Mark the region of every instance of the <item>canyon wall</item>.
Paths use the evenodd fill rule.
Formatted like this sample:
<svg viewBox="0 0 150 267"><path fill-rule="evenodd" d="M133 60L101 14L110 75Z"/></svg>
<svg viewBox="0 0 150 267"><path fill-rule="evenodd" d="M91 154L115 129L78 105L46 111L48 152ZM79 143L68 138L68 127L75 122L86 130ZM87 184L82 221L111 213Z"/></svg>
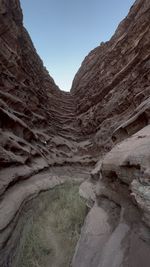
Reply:
<svg viewBox="0 0 150 267"><path fill-rule="evenodd" d="M60 90L48 73L41 60L37 54L29 35L23 25L23 18L19 0L0 0L0 157L0 266L7 267L15 266L15 258L21 235L26 219L23 209L27 202L43 191L65 182L67 180L77 180L82 181L86 178L92 185L95 205L85 222L72 264L78 267L141 266L147 267L149 262L150 243L150 169L149 165L150 151L149 127L150 107L150 4L149 0L137 0L131 9L128 15L120 24L111 40L94 49L85 59L74 79L71 92L67 93ZM89 239L90 244L86 243L87 235L92 229L92 233ZM96 240L94 235L103 236L104 239ZM140 252L135 262L136 251ZM82 191L87 191L87 184ZM113 245L115 250L110 251ZM113 257L118 253L118 258ZM94 233L92 226L96 229Z"/></svg>
<svg viewBox="0 0 150 267"><path fill-rule="evenodd" d="M21 215L22 209L27 201L38 195L40 191L45 190L63 182L71 177L75 179L79 176L81 179L88 176L87 170L96 162L96 158L92 157L83 152L90 150L90 142L83 140L78 127L76 125L75 102L71 94L61 91L55 83L48 73L36 51L28 33L23 25L23 18L19 0L1 0L0 3L0 199L0 266L12 266L16 249L21 231L25 222ZM76 171L74 166L79 166Z"/></svg>
<svg viewBox="0 0 150 267"><path fill-rule="evenodd" d="M149 1L141 0L135 2L128 15L119 25L115 33L109 42L103 43L92 51L89 54L84 60L81 67L75 77L73 83L71 93L75 96L77 107L77 119L84 135L91 135L95 134L95 140L100 145L100 149L105 150L112 148L112 142L111 138L113 135L113 140L119 141L123 138L128 136L147 125L149 120L148 107L148 99L150 92L150 70L149 66L150 58L150 46L149 42L150 34L150 29L149 25L150 17L150 6ZM129 121L130 127L126 125L122 126L123 123Z"/></svg>
<svg viewBox="0 0 150 267"><path fill-rule="evenodd" d="M85 137L90 135L99 148L100 159L91 173L92 185L85 183L81 186L80 194L87 198L89 204L96 197L96 202L87 217L77 246L72 265L74 267L108 267L112 266L117 267L123 266L138 267L143 266L148 267L150 260L149 254L150 250L150 176L150 141L149 137L150 131L149 125L150 121L150 27L149 23L150 19L150 2L146 0L137 0L130 10L129 14L119 25L114 35L109 42L103 43L92 51L84 60L73 82L73 86L71 92L75 97L77 106L77 120L82 132Z"/></svg>

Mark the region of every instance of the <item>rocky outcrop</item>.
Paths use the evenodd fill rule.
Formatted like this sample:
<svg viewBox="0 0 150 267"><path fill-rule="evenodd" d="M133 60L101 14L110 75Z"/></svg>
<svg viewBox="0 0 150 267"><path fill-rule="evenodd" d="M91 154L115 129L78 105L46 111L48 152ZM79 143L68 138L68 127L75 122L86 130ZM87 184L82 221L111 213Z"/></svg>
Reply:
<svg viewBox="0 0 150 267"><path fill-rule="evenodd" d="M0 120L0 266L5 267L15 266L15 261L25 221L24 214L25 204L39 194L42 190L47 190L70 179L81 181L88 179L80 188L80 194L86 199L89 207L93 207L87 217L76 250L73 260L73 267L92 267L148 266L150 251L150 232L150 199L149 158L150 130L149 126L150 116L150 28L149 24L150 16L150 0L137 0L131 9L128 15L120 24L114 35L109 42L103 43L92 51L85 59L74 80L71 92L67 93L60 90L48 73L37 53L29 36L23 25L21 8L18 0L0 0Z"/></svg>
<svg viewBox="0 0 150 267"><path fill-rule="evenodd" d="M150 126L148 126L143 128L143 129L124 141L113 148L106 156L103 161L101 170L102 174L102 178L109 179L123 183L128 186L131 192L131 196L141 209L143 215L143 219L148 226L150 226L150 168L149 164L150 150Z"/></svg>
<svg viewBox="0 0 150 267"><path fill-rule="evenodd" d="M81 236L78 242L72 264L73 267L81 266L82 267L107 267L114 266L112 267L129 266L138 267L143 266L148 267L150 258L149 255L149 230L145 226L140 224L139 221L140 216L134 206L130 205L127 206L126 213L121 211L121 218L120 215L120 207L113 202L106 199L101 199L100 203L94 206L91 210L86 218L84 226L82 229Z"/></svg>
<svg viewBox="0 0 150 267"><path fill-rule="evenodd" d="M102 162L100 170L100 178L94 189L97 200L87 217L84 226L82 230L80 239L77 246L72 265L74 267L79 266L88 267L107 267L112 266L116 267L123 266L140 266L149 266L150 258L150 229L150 183L149 179L150 175L149 171L150 143L150 127L147 126L129 138L118 144L105 156ZM87 192L87 188L83 187L82 188ZM97 175L99 171L97 167Z"/></svg>
<svg viewBox="0 0 150 267"><path fill-rule="evenodd" d="M103 160L98 162L95 168L91 173L91 177L93 180L92 186L93 192L85 187L85 181L83 184L79 192L91 203L91 199L94 199L93 194L95 191L96 202L86 218L81 234L80 240L78 242L72 264L73 267L79 266L84 267L90 267L129 266L144 266L148 267L150 260L149 254L150 250L150 229L150 178L149 167L150 147L150 128L149 125L130 137L119 143L108 153L106 155ZM99 181L96 180L99 175Z"/></svg>

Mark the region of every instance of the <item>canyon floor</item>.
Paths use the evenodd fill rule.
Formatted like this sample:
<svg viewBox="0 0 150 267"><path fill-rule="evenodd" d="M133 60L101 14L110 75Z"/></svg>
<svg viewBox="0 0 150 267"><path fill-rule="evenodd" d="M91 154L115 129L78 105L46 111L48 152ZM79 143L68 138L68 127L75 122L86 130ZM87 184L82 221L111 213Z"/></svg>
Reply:
<svg viewBox="0 0 150 267"><path fill-rule="evenodd" d="M17 265L18 267L20 266L24 267L31 266L46 266L59 267L63 266L65 267L70 265L74 253L75 247L80 235L81 227L83 225L84 219L86 215L87 210L85 201L79 197L78 191L79 189L79 184L73 183L65 183L65 184L49 191L40 194L40 196L31 204L34 211L32 211L27 225L23 235L24 237L22 241L21 256Z"/></svg>

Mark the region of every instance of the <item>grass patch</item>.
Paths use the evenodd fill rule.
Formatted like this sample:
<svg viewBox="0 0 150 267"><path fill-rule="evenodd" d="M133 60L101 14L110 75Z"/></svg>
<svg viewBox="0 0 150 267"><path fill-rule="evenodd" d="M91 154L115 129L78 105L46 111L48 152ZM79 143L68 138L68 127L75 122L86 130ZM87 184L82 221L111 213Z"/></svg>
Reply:
<svg viewBox="0 0 150 267"><path fill-rule="evenodd" d="M21 255L19 260L18 267L69 267L75 248L75 247L80 235L80 231L86 215L86 206L84 200L79 197L78 191L80 186L76 184L66 183L63 185L55 188L47 192L43 193L37 198L36 209L33 213L33 215L30 219L30 230L24 232L24 238Z"/></svg>

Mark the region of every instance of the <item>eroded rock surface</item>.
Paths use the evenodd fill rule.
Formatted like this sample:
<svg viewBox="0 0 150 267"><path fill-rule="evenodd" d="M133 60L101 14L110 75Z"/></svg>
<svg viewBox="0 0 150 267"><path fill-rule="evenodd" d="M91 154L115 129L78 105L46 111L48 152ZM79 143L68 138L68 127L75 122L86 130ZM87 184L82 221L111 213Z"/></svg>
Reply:
<svg viewBox="0 0 150 267"><path fill-rule="evenodd" d="M147 126L135 134L131 137L125 140L121 143L115 146L106 156L102 164L102 180L104 178L117 180L129 186L131 193L132 198L136 201L138 205L141 209L143 213L143 218L146 224L150 227L150 170L149 166L150 150L150 126Z"/></svg>
<svg viewBox="0 0 150 267"><path fill-rule="evenodd" d="M0 196L1 200L0 207L0 266L11 266L17 241L20 234L19 221L19 215L25 203L37 195L40 191L45 190L65 181L66 177L81 180L85 177L89 177L89 171L96 161L96 158L90 156L91 144L90 140L83 140L79 129L76 125L75 107L75 103L71 94L61 91L56 85L48 73L39 57L27 32L23 26L21 6L18 0L2 0L0 3ZM77 166L78 171L74 168Z"/></svg>
<svg viewBox="0 0 150 267"><path fill-rule="evenodd" d="M83 267L107 267L112 266L117 267L121 266L126 267L130 266L132 267L149 266L150 258L150 184L149 177L150 139L150 127L146 125L146 127L117 145L105 156L102 162L100 180L95 184L95 179L93 183L93 187L95 186L95 195L97 199L96 203L88 215L82 230L80 239L77 246L72 265L74 267L80 266ZM83 190L88 191L84 185ZM97 175L99 171L97 167Z"/></svg>
<svg viewBox="0 0 150 267"><path fill-rule="evenodd" d="M149 266L150 258L150 164L149 160L150 132L149 123L150 117L150 0L137 0L131 9L128 15L120 24L110 41L102 44L96 48L86 57L73 82L73 86L70 93L61 91L50 76L36 52L33 44L23 24L23 18L19 0L0 0L0 267L13 267L16 251L24 225L23 210L25 203L35 197L43 190L49 189L70 179L82 181L87 180L80 188L80 194L89 200L90 207L95 203L86 220L81 235L73 260L73 267L128 267Z"/></svg>
<svg viewBox="0 0 150 267"><path fill-rule="evenodd" d="M148 267L150 258L149 255L149 243L144 241L150 237L147 229L139 223L139 216L137 212L133 207L129 206L127 207L128 211L125 211L129 214L124 218L119 206L111 201L102 198L100 203L101 207L96 205L92 208L87 217L83 228L82 229L81 236L76 249L72 264L73 267L81 266L82 267L110 267L129 266L136 267L144 266Z"/></svg>
<svg viewBox="0 0 150 267"><path fill-rule="evenodd" d="M72 91L77 103L77 117L78 123L84 136L92 136L94 141L98 145L100 152L100 157L91 173L91 179L92 183L91 188L95 186L95 195L97 199L97 204L92 208L85 221L72 263L73 267L82 266L104 267L149 266L150 242L150 216L149 151L150 142L149 137L150 130L149 126L150 84L150 27L148 21L150 21L150 2L145 0L139 0L135 2L128 15L120 24L114 35L109 42L103 43L95 49L86 57L74 79ZM118 206L115 224L111 221L111 215L114 210L113 205ZM84 185L81 189L85 190L83 196L87 197L89 191ZM99 221L100 228L96 229L96 221ZM105 153L110 149L110 153ZM107 229L104 228L108 225Z"/></svg>
<svg viewBox="0 0 150 267"><path fill-rule="evenodd" d="M127 131L123 129L120 131L119 138L121 138L121 134L126 136L135 132L145 126L149 123L149 111L150 79L150 46L149 42L150 36L150 29L149 25L150 17L150 5L149 0L137 0L131 9L128 15L120 24L114 35L109 42L103 43L92 51L88 55L83 62L73 82L73 86L71 91L74 95L77 105L77 119L84 135L95 134L94 140L99 144L100 150L108 151L112 146L111 137L113 131L129 119L134 116L134 120Z"/></svg>

